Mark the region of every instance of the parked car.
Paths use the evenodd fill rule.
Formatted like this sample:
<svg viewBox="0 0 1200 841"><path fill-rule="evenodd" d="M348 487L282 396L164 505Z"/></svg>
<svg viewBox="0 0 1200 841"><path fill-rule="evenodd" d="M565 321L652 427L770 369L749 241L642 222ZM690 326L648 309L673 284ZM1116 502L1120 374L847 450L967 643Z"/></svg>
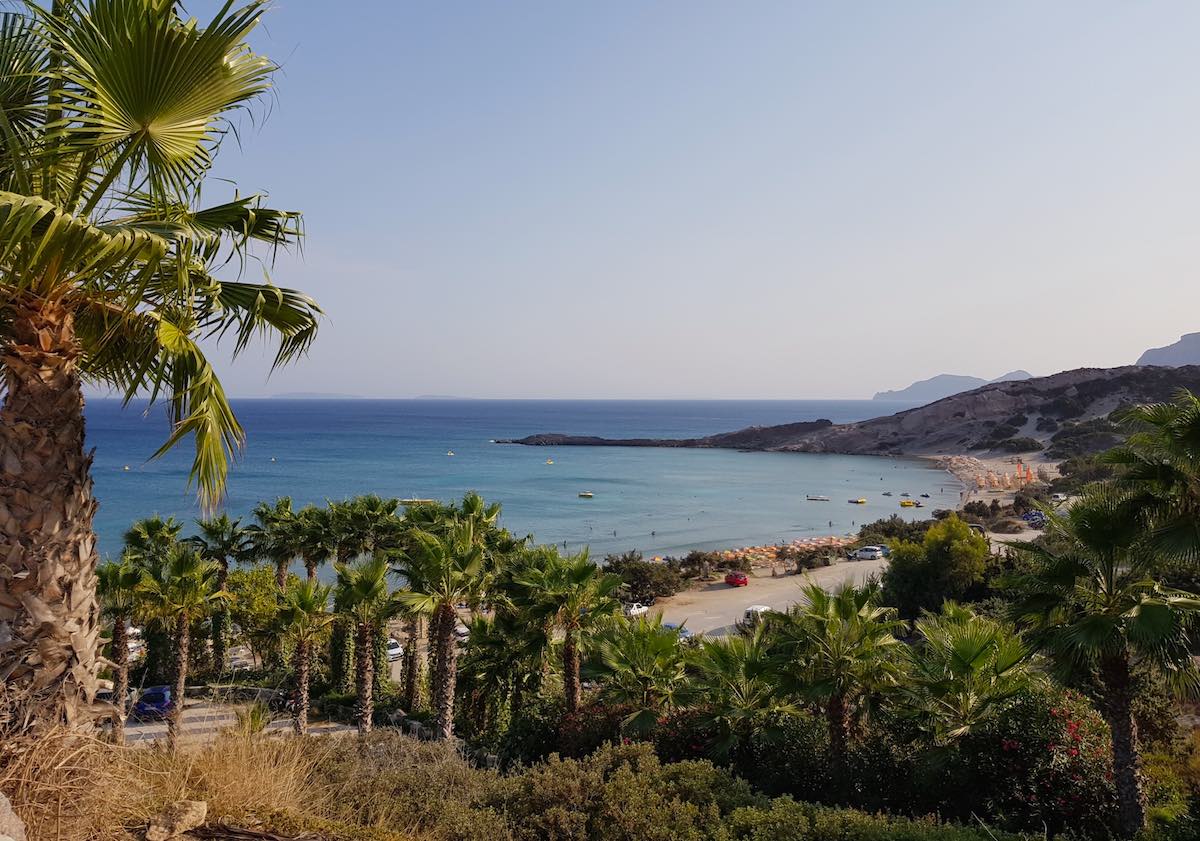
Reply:
<svg viewBox="0 0 1200 841"><path fill-rule="evenodd" d="M876 545L868 545L860 548L850 555L851 559L856 560L878 560L886 557L883 547Z"/></svg>
<svg viewBox="0 0 1200 841"><path fill-rule="evenodd" d="M386 646L388 662L394 662L399 660L403 657L404 651L403 646L399 641L394 638L389 638Z"/></svg>
<svg viewBox="0 0 1200 841"><path fill-rule="evenodd" d="M641 616L647 614L649 609L648 606L639 602L634 602L625 606L624 611L625 616L631 618Z"/></svg>
<svg viewBox="0 0 1200 841"><path fill-rule="evenodd" d="M752 628L760 622L764 616L772 610L768 605L751 605L745 609L742 619L736 623L737 627L744 629L748 629Z"/></svg>
<svg viewBox="0 0 1200 841"><path fill-rule="evenodd" d="M1050 500L1052 503L1059 504L1065 503L1068 499L1067 494L1061 493L1055 493L1051 495Z"/></svg>
<svg viewBox="0 0 1200 841"><path fill-rule="evenodd" d="M454 634L457 640L461 643L465 643L469 637L470 633L469 628L461 622L457 622L454 629Z"/></svg>
<svg viewBox="0 0 1200 841"><path fill-rule="evenodd" d="M143 690L132 710L132 715L135 719L144 720L159 720L168 716L174 708L173 690L168 686L152 686Z"/></svg>
<svg viewBox="0 0 1200 841"><path fill-rule="evenodd" d="M730 571L725 576L724 580L725 584L735 587L748 586L748 577L746 573L738 571Z"/></svg>
<svg viewBox="0 0 1200 841"><path fill-rule="evenodd" d="M663 623L662 628L670 630L677 631L678 636L681 641L692 639L694 634L682 624L678 623Z"/></svg>

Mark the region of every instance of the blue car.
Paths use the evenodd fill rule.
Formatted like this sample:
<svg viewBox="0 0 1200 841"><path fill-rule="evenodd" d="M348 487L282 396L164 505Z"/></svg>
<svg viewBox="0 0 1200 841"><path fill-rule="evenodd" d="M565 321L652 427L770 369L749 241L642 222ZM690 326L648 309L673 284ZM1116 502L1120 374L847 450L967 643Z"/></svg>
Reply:
<svg viewBox="0 0 1200 841"><path fill-rule="evenodd" d="M133 717L142 720L157 720L165 718L173 709L172 689L168 686L153 686L145 689L133 707L132 713Z"/></svg>
<svg viewBox="0 0 1200 841"><path fill-rule="evenodd" d="M662 628L673 631L677 631L679 639L684 640L690 639L693 637L693 633L683 625L676 623L663 623Z"/></svg>

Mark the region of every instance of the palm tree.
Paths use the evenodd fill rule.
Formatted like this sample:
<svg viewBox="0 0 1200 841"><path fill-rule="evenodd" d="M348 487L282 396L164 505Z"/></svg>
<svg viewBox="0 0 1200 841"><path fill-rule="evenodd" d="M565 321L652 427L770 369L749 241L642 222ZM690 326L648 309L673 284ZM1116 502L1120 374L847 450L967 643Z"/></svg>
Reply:
<svg viewBox="0 0 1200 841"><path fill-rule="evenodd" d="M936 744L946 745L971 733L994 718L1012 698L1036 684L1040 679L1032 652L1010 625L976 614L967 608L948 602L940 614L927 614L915 624L921 643L903 649L910 667L900 690L908 700L908 708L917 713Z"/></svg>
<svg viewBox="0 0 1200 841"><path fill-rule="evenodd" d="M11 693L26 698L29 723L87 723L99 670L94 501L85 443L82 388L84 381L132 397L163 398L173 431L159 453L188 438L195 442L191 475L206 506L222 494L229 458L245 437L199 338L229 335L235 355L261 334L279 335L278 365L304 353L315 335L320 311L308 297L290 290L215 276L225 267L243 267L259 243L271 252L295 243L302 233L298 214L265 208L259 195L239 196L215 206L201 206L201 186L233 118L269 90L275 64L250 50L246 39L266 8L264 0L222 3L206 26L190 20L177 3L124 0L28 0L0 17L0 87L5 117L0 156L0 372L4 380L0 424L0 460L7 474L0 486L1 603L15 605L0 663Z"/></svg>
<svg viewBox="0 0 1200 841"><path fill-rule="evenodd" d="M297 512L298 543L299 553L304 563L307 578L311 581L316 581L318 568L337 555L337 549L332 521L332 513L329 507L321 508L309 505Z"/></svg>
<svg viewBox="0 0 1200 841"><path fill-rule="evenodd" d="M293 509L291 497L279 497L274 503L260 502L252 511L256 523L248 527L252 556L259 560L266 561L274 565L276 574L276 583L281 593L286 589L289 565L300 555L304 545L301 524Z"/></svg>
<svg viewBox="0 0 1200 841"><path fill-rule="evenodd" d="M835 777L843 771L853 717L868 707L880 692L896 685L899 667L896 633L904 624L895 619L895 609L879 606L879 588L844 586L831 593L813 583L802 588L805 601L786 614L770 617L769 622L777 627L778 666L785 686L804 698L820 705L826 716L830 742L831 760Z"/></svg>
<svg viewBox="0 0 1200 841"><path fill-rule="evenodd" d="M443 536L415 529L409 536L411 548L398 562L398 569L409 582L409 590L398 595L405 606L430 618L435 644L433 687L437 732L442 739L453 736L453 711L458 651L454 631L458 619L456 605L478 601L484 578L486 552L472 521L455 522Z"/></svg>
<svg viewBox="0 0 1200 841"><path fill-rule="evenodd" d="M279 627L285 637L295 643L294 664L296 680L296 691L294 709L294 724L297 735L307 735L309 704L309 680L312 655L315 647L325 636L335 617L327 610L332 587L317 584L313 579L293 584L284 595L278 618Z"/></svg>
<svg viewBox="0 0 1200 841"><path fill-rule="evenodd" d="M685 703L690 696L685 653L679 643L679 630L662 627L661 617L650 618L640 617L632 622L619 617L594 636L584 673L600 682L599 697L603 702L633 709L623 722L623 728L632 735L645 736L653 730L660 715L673 710Z"/></svg>
<svg viewBox="0 0 1200 841"><path fill-rule="evenodd" d="M1132 711L1133 694L1131 671L1135 661L1164 673L1180 689L1196 687L1198 675L1191 653L1195 645L1200 596L1167 588L1152 578L1156 562L1153 535L1148 533L1139 511L1131 508L1128 496L1116 487L1093 487L1063 514L1049 513L1045 544L1011 545L1033 561L1033 570L1015 580L1014 619L1031 627L1031 641L1049 655L1062 672L1091 674L1098 678L1102 711L1112 731L1113 770L1117 793L1120 830L1125 837L1133 837L1145 824L1145 808L1141 781L1138 735Z"/></svg>
<svg viewBox="0 0 1200 841"><path fill-rule="evenodd" d="M1134 407L1124 413L1123 420L1133 431L1123 445L1104 455L1105 461L1120 466L1119 485L1129 493L1128 505L1147 519L1151 532L1149 538L1155 551L1167 558L1194 562L1200 558L1200 397L1182 389L1173 402Z"/></svg>
<svg viewBox="0 0 1200 841"><path fill-rule="evenodd" d="M216 588L222 591L226 590L230 562L245 561L250 555L250 533L240 525L240 519L230 519L225 513L217 517L195 521L201 533L188 539L196 547L202 558L212 561L218 565ZM228 617L226 609L220 608L213 614L211 631L213 660L219 672L223 671L226 660L226 648L225 625Z"/></svg>
<svg viewBox="0 0 1200 841"><path fill-rule="evenodd" d="M179 539L183 526L170 517L164 519L157 514L134 522L123 536L124 547L123 558L147 571L162 564Z"/></svg>
<svg viewBox="0 0 1200 841"><path fill-rule="evenodd" d="M365 558L354 564L334 563L337 579L335 594L335 610L355 628L355 666L357 699L356 708L358 728L360 735L368 734L372 728L373 707L375 635L385 626L387 621L400 613L401 605L389 592L387 578L390 571L388 563L382 558Z"/></svg>
<svg viewBox="0 0 1200 841"><path fill-rule="evenodd" d="M743 734L758 726L764 713L792 711L792 705L780 695L774 676L767 625L760 621L749 634L705 639L690 658L689 666L694 690L703 710L702 720L713 727L716 735L710 748L717 757L724 758L737 746Z"/></svg>
<svg viewBox="0 0 1200 841"><path fill-rule="evenodd" d="M579 555L563 559L554 554L552 561L544 566L528 568L515 582L520 588L517 605L524 608L532 620L545 622L563 633L562 656L564 691L567 712L574 712L579 708L581 692L580 685L581 635L584 630L595 626L620 610L620 602L613 596L623 583L620 577L603 573L589 558L586 550Z"/></svg>
<svg viewBox="0 0 1200 841"><path fill-rule="evenodd" d="M173 751L177 746L183 710L190 648L191 621L205 616L228 601L229 594L214 587L220 569L216 563L204 559L190 546L178 544L170 551L164 565L146 572L139 587L139 597L148 613L174 629L174 645L175 665L171 708L168 720L168 746Z"/></svg>
<svg viewBox="0 0 1200 841"><path fill-rule="evenodd" d="M116 744L123 744L129 687L129 673L127 627L137 608L137 589L143 578L143 571L124 558L119 562L108 562L97 568L98 591L103 611L113 625L110 643L110 659L114 665L113 695L115 711L112 721L112 734Z"/></svg>

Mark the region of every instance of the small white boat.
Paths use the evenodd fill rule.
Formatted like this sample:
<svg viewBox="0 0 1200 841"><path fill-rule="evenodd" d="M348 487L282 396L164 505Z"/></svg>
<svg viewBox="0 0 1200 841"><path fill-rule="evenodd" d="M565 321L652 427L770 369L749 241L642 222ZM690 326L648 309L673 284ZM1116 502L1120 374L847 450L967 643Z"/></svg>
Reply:
<svg viewBox="0 0 1200 841"><path fill-rule="evenodd" d="M446 454L446 455L451 457L455 455L455 454L452 450L448 450Z"/></svg>
<svg viewBox="0 0 1200 841"><path fill-rule="evenodd" d="M593 498L594 496L593 492L587 491L577 493L580 498L589 499Z"/></svg>
<svg viewBox="0 0 1200 841"><path fill-rule="evenodd" d="M806 497L807 501L830 501L830 498L828 496L818 495L807 495Z"/></svg>
<svg viewBox="0 0 1200 841"><path fill-rule="evenodd" d="M552 465L554 464L554 460L552 459L547 459L545 462L546 465Z"/></svg>

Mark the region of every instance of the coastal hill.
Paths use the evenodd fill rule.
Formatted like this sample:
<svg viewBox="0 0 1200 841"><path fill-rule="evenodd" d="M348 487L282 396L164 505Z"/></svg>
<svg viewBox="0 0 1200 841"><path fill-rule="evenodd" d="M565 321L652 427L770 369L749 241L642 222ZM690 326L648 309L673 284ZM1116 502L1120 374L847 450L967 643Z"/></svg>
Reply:
<svg viewBox="0 0 1200 841"><path fill-rule="evenodd" d="M1153 365L1175 367L1189 365L1200 365L1200 332L1183 335L1178 341L1168 346L1150 349L1144 352L1135 364L1144 366Z"/></svg>
<svg viewBox="0 0 1200 841"><path fill-rule="evenodd" d="M530 445L701 447L755 450L901 455L941 455L1004 450L1005 443L1033 439L1043 446L1062 427L1102 418L1124 405L1169 400L1181 387L1200 392L1200 366L1168 367L1127 366L1107 369L1084 368L1023 380L992 383L896 414L854 423L836 425L826 420L746 429L697 439L611 439L553 434L497 442Z"/></svg>
<svg viewBox="0 0 1200 841"><path fill-rule="evenodd" d="M1010 372L991 380L966 375L940 374L933 377L915 382L903 389L885 391L876 393L871 399L881 401L914 402L927 403L993 383L1029 379L1032 375L1022 370Z"/></svg>

